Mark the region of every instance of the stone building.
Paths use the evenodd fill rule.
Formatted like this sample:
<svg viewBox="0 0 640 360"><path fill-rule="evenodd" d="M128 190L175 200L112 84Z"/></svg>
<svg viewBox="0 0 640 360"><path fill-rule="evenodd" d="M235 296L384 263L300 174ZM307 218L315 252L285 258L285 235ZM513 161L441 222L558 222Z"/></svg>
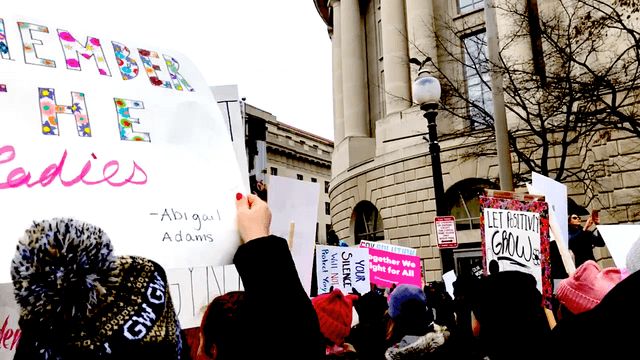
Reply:
<svg viewBox="0 0 640 360"><path fill-rule="evenodd" d="M340 239L354 246L362 240L382 241L415 248L422 260L424 281L442 280L442 255L435 238L433 221L436 209L428 142L419 135L427 134L427 124L422 111L411 102L411 85L417 74L417 69L410 67L409 59L430 56L434 62L449 66L447 55L437 47L430 29L437 25L433 14L448 14L454 23L471 37L484 33L484 5L482 0L314 0L320 15L328 27L333 49L334 141L335 147L332 158L330 197L332 224ZM497 188L498 173L497 158L489 156L464 162L461 155L469 145L463 138L443 136L440 142L444 188L449 213L456 217L460 247L445 255L453 258L457 274L477 271L482 259L478 196L487 188ZM640 148L636 138L613 132L590 145L595 155L590 161L610 163L621 161L628 165L613 168L601 177L600 202L590 202L588 210L601 209L601 223L622 223L638 221L640 190L638 155ZM446 114L440 114L437 119L439 133L446 135L460 125ZM579 205L585 205L585 193L578 187L568 183L568 195ZM614 266L607 250L603 248L595 252L601 266ZM449 68L451 76L464 76L470 92L474 74L466 74L460 69ZM474 89L481 98L487 98L487 88ZM513 166L518 167L517 158L512 156Z"/></svg>
<svg viewBox="0 0 640 360"><path fill-rule="evenodd" d="M277 121L275 116L267 112L247 104L246 109L246 115L250 123L252 119L262 119L266 127L266 166L261 170L268 185L270 176L279 176L317 183L320 188L319 195L318 220L316 232L317 243L326 244L326 234L331 227L331 219L329 211L329 191L331 176L331 155L333 151L333 142L318 136Z"/></svg>

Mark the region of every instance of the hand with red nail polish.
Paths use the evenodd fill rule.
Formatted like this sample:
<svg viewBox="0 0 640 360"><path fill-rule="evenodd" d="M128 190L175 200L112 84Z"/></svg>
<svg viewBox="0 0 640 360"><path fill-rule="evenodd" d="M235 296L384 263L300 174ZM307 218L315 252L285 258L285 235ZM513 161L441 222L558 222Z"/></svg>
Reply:
<svg viewBox="0 0 640 360"><path fill-rule="evenodd" d="M268 236L271 220L271 213L267 203L260 199L258 196L251 194L245 197L238 193L236 196L237 220L237 224L242 240L246 242L259 238Z"/></svg>

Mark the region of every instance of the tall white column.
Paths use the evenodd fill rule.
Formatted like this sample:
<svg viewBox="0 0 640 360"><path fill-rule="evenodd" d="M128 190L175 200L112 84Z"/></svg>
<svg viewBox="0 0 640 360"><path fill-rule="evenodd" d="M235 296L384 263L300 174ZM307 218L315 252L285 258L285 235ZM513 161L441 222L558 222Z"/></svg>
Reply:
<svg viewBox="0 0 640 360"><path fill-rule="evenodd" d="M332 9L333 26L332 33L332 42L333 90L334 112L334 144L339 144L345 136L344 109L342 72L341 35L342 37L341 11L340 0L331 0L330 5Z"/></svg>
<svg viewBox="0 0 640 360"><path fill-rule="evenodd" d="M386 109L387 113L391 113L403 110L409 108L411 104L410 79L409 70L406 23L405 13L404 0L382 0L381 7L383 59L385 78L385 89Z"/></svg>
<svg viewBox="0 0 640 360"><path fill-rule="evenodd" d="M352 136L369 137L369 129L367 115L367 105L368 107L365 56L365 52L363 46L363 36L359 4L359 0L341 0L341 21L342 29L341 40L343 95L345 132L346 137Z"/></svg>
<svg viewBox="0 0 640 360"><path fill-rule="evenodd" d="M436 43L434 33L435 29L434 24L434 13L432 0L406 0L407 28L407 32L409 43L409 54L410 58L414 58L423 61L428 55L437 67L438 62ZM418 71L418 66L412 66L410 71L411 73L411 82L415 81Z"/></svg>

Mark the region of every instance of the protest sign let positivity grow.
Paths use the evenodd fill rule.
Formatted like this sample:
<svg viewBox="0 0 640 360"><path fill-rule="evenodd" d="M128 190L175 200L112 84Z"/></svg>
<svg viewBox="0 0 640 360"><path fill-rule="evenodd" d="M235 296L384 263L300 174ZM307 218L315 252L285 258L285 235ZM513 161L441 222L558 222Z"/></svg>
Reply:
<svg viewBox="0 0 640 360"><path fill-rule="evenodd" d="M0 267L8 268L18 240L33 221L61 217L73 217L101 227L111 238L116 253L146 256L167 267L208 266L229 263L239 242L235 224L235 193L242 190L242 182L229 137L215 100L203 77L193 63L183 55L167 49L138 42L132 39L118 39L75 28L70 24L3 15L0 21L0 197ZM0 271L0 282L9 282L9 271Z"/></svg>
<svg viewBox="0 0 640 360"><path fill-rule="evenodd" d="M548 204L529 195L518 194L527 199L510 198L507 192L498 192L496 197L484 196L479 197L482 211L481 224L482 247L485 273L492 267L491 263L496 262L500 271L518 271L532 275L536 279L537 287L547 302L551 300L552 292L550 278L549 232Z"/></svg>

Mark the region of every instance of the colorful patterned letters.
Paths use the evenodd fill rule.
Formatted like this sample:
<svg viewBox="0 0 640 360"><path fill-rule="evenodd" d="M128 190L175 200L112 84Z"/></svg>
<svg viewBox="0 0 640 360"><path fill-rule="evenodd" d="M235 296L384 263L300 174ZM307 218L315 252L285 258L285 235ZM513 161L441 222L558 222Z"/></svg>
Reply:
<svg viewBox="0 0 640 360"><path fill-rule="evenodd" d="M25 59L25 63L29 64L45 66L50 67L55 67L55 61L51 60L43 59L38 58L35 48L35 45L42 45L42 41L31 38L31 31L36 31L46 33L48 33L48 28L43 26L36 25L22 22L18 22L18 27L19 27L22 40L23 44L23 50Z"/></svg>
<svg viewBox="0 0 640 360"><path fill-rule="evenodd" d="M171 82L160 80L156 72L160 70L160 66L155 65L151 62L151 58L159 59L159 55L155 52L142 49L138 49L139 54L141 58L143 65L151 83L156 86L172 89Z"/></svg>
<svg viewBox="0 0 640 360"><path fill-rule="evenodd" d="M130 53L129 49L125 45L112 41L113 48L121 75L124 80L130 80L134 78L138 75L139 71L139 67L136 62L133 58L129 57Z"/></svg>
<svg viewBox="0 0 640 360"><path fill-rule="evenodd" d="M176 90L182 91L184 88L191 92L195 91L178 71L179 67L179 63L172 57L167 55L163 55L172 80L174 86Z"/></svg>
<svg viewBox="0 0 640 360"><path fill-rule="evenodd" d="M66 64L68 69L80 71L81 69L78 53L86 59L89 59L94 56L100 75L111 76L99 39L91 37L88 37L84 46L79 42L67 31L58 29L58 33L65 57Z"/></svg>
<svg viewBox="0 0 640 360"><path fill-rule="evenodd" d="M3 19L0 19L0 54L3 59L7 60L11 60L10 53L9 51Z"/></svg>
<svg viewBox="0 0 640 360"><path fill-rule="evenodd" d="M57 114L73 114L76 120L76 125L79 137L91 137L91 130L84 97L84 93L75 92L71 92L72 100L72 105L57 105L55 95L54 89L50 88L39 88L39 99L43 134L48 135L54 135L59 136L59 130Z"/></svg>
<svg viewBox="0 0 640 360"><path fill-rule="evenodd" d="M118 122L121 140L150 142L150 137L149 133L137 132L133 132L132 124L139 124L139 119L130 117L130 109L144 109L144 105L142 101L115 98L114 100L118 116Z"/></svg>

